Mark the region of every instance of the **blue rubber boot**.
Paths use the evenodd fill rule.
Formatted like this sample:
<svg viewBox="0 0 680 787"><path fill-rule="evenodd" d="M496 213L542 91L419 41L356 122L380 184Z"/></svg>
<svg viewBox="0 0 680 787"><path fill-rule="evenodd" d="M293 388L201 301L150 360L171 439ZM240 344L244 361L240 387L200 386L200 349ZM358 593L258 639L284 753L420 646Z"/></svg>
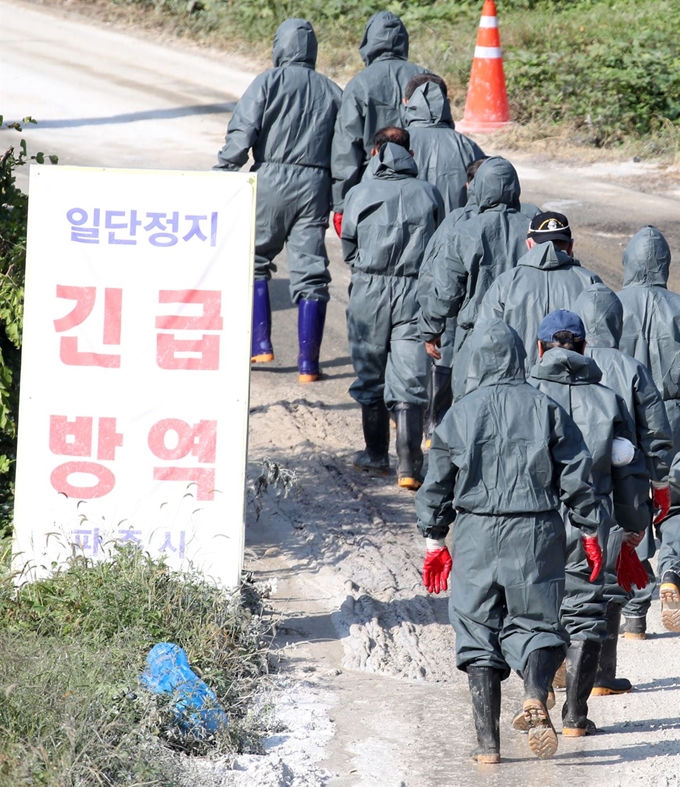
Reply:
<svg viewBox="0 0 680 787"><path fill-rule="evenodd" d="M275 360L271 341L271 308L268 289L268 283L266 279L254 281L254 295L251 352L251 361L255 363L265 363Z"/></svg>
<svg viewBox="0 0 680 787"><path fill-rule="evenodd" d="M306 299L300 299L298 306L298 329L299 347L298 366L300 383L309 383L317 381L321 375L319 365L319 356L326 315L326 302Z"/></svg>

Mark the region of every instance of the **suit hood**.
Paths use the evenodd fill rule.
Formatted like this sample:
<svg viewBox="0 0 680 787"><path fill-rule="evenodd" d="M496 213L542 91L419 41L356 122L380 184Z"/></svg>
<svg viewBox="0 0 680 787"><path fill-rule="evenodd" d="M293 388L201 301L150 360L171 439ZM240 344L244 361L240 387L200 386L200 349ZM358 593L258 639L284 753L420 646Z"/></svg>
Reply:
<svg viewBox="0 0 680 787"><path fill-rule="evenodd" d="M378 59L407 59L409 50L409 38L408 33L401 19L393 13L388 11L382 11L373 15L367 22L359 49L360 54L366 66Z"/></svg>
<svg viewBox="0 0 680 787"><path fill-rule="evenodd" d="M581 385L597 383L602 379L602 373L595 361L591 358L561 347L556 347L547 351L539 362L532 369L531 376L536 379L571 385Z"/></svg>
<svg viewBox="0 0 680 787"><path fill-rule="evenodd" d="M512 164L504 158L496 156L485 160L477 171L473 179L475 200L481 212L497 205L502 204L519 210L521 190L518 175Z"/></svg>
<svg viewBox="0 0 680 787"><path fill-rule="evenodd" d="M273 48L273 65L277 67L293 64L302 65L314 70L316 63L318 46L316 36L312 26L306 19L288 19L279 26L275 34Z"/></svg>
<svg viewBox="0 0 680 787"><path fill-rule="evenodd" d="M623 265L624 269L623 286L660 286L665 288L667 284L671 259L670 249L666 240L661 232L649 224L636 233L628 244L623 256Z"/></svg>
<svg viewBox="0 0 680 787"><path fill-rule="evenodd" d="M532 267L544 270L551 270L563 267L576 265L580 266L580 262L563 251L556 248L552 241L548 241L543 243L538 243L519 259L517 265Z"/></svg>
<svg viewBox="0 0 680 787"><path fill-rule="evenodd" d="M378 178L417 177L418 169L413 157L405 148L392 142L386 142L377 154L371 158L368 168L369 177Z"/></svg>
<svg viewBox="0 0 680 787"><path fill-rule="evenodd" d="M498 384L520 383L525 381L525 364L526 354L521 339L514 329L502 320L495 318L477 324L470 339L470 355L466 390L467 394L480 387Z"/></svg>
<svg viewBox="0 0 680 787"><path fill-rule="evenodd" d="M403 111L406 126L417 125L431 126L443 124L454 127L449 102L440 86L434 82L426 82L418 87L413 93Z"/></svg>
<svg viewBox="0 0 680 787"><path fill-rule="evenodd" d="M602 283L594 283L580 294L574 305L574 311L582 318L586 331L586 340L588 345L598 348L618 348L623 328L623 307L621 302L614 292Z"/></svg>

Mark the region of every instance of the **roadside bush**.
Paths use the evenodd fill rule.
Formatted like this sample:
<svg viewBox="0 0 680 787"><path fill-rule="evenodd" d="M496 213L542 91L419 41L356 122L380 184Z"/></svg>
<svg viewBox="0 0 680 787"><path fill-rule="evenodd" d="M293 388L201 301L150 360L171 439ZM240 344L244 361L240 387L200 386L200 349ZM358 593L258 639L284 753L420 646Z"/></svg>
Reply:
<svg viewBox="0 0 680 787"><path fill-rule="evenodd" d="M199 575L180 575L141 551L136 545L115 546L109 562L96 562L78 555L71 558L67 567L52 576L15 590L12 577L6 573L0 585L0 787L25 785L72 786L139 784L171 787L182 782L178 775L187 754L227 754L242 750L256 750L264 722L249 715L250 704L267 667L260 598L252 587L231 594L205 582ZM172 641L185 649L192 667L213 689L231 719L227 732L209 743L173 736L162 702L138 687L148 650L159 641Z"/></svg>
<svg viewBox="0 0 680 787"><path fill-rule="evenodd" d="M57 156L46 157L42 152L28 158L25 139L17 138L15 144L9 147L0 157L0 538L9 533L13 512L13 485L19 399L19 387L26 250L26 235L28 208L28 197L16 186L16 169L31 161L43 164L47 158L53 165L57 163ZM0 115L0 128L21 132L22 124L17 122L5 125ZM23 125L37 122L31 118L24 118Z"/></svg>
<svg viewBox="0 0 680 787"><path fill-rule="evenodd" d="M599 146L617 143L627 137L645 137L670 124L680 136L680 39L670 20L680 18L680 0L498 0L502 42L505 53L508 90L515 121L566 124L582 130L573 141ZM326 71L341 79L362 67L356 50L369 15L386 8L400 15L410 29L413 58L446 77L457 111L463 107L482 0L394 0L384 3L361 0L301 0L282 3L275 0L149 0L113 0L117 5L155 10L157 16L169 18L179 34L210 38L211 42L244 40L264 54L279 23L289 16L304 16L314 24L320 39L320 56Z"/></svg>

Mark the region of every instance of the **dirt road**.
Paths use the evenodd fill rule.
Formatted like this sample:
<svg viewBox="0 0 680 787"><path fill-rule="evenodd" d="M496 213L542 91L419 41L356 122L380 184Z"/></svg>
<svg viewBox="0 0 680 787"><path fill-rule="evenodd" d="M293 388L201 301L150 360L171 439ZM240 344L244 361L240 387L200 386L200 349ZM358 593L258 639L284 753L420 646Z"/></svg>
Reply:
<svg viewBox="0 0 680 787"><path fill-rule="evenodd" d="M305 691L289 708L290 733L271 743L271 751L285 762L258 784L411 787L570 785L678 787L680 768L680 639L662 630L657 603L650 616L651 637L645 642L620 642L620 671L637 685L634 694L592 700L592 717L604 731L593 738L561 741L557 757L548 763L530 759L524 737L512 733L508 723L522 693L517 677L506 682L503 709L503 766L483 771L467 762L473 730L465 676L453 666L453 635L447 622L446 597L427 597L419 579L424 544L415 531L412 494L397 492L393 479L371 481L351 471L351 455L360 443L360 413L346 393L351 379L344 319L349 277L336 238L329 232L333 282L322 361L327 378L315 385L298 386L296 372L296 316L288 297L285 259L273 284L275 363L252 371L250 474L256 475L264 456L297 473L299 491L285 499L267 495L259 520L249 508L247 562L258 578L276 582L273 604L282 618L278 642L282 673L295 678ZM41 122L26 132L30 151L57 153L62 164L204 170L213 165L233 103L252 78L252 65L197 48L163 44L125 32L94 26L79 18L0 0L1 113L10 121L30 114ZM676 259L671 285L680 291L680 183L664 179L657 192L635 190L634 182L649 190L653 172L644 163L577 167L573 163L538 161L511 154L521 175L525 200L567 212L575 229L578 256L615 288L620 284L620 255L630 235L648 222L666 232ZM2 142L9 145L15 132L3 131ZM331 718L333 734L324 736Z"/></svg>

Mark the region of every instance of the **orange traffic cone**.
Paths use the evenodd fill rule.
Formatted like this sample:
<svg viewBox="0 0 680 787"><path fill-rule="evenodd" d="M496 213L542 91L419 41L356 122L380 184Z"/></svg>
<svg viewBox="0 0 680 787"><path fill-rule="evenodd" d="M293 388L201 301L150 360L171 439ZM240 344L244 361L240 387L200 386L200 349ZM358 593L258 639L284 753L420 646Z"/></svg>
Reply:
<svg viewBox="0 0 680 787"><path fill-rule="evenodd" d="M490 132L511 123L505 81L496 8L494 0L485 0L479 27L463 120L457 124L458 131L467 132Z"/></svg>

